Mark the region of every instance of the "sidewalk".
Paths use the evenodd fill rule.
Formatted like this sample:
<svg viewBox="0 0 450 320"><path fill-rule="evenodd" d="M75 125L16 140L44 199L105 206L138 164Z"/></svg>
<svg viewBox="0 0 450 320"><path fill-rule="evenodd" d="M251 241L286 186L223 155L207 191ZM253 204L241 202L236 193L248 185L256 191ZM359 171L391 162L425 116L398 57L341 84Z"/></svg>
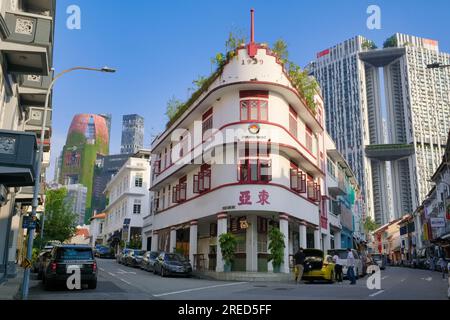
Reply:
<svg viewBox="0 0 450 320"><path fill-rule="evenodd" d="M17 275L18 276L12 279L6 279L6 281L0 284L0 300L19 300L20 298L20 289L22 284L23 276L23 270L22 268L18 268Z"/></svg>

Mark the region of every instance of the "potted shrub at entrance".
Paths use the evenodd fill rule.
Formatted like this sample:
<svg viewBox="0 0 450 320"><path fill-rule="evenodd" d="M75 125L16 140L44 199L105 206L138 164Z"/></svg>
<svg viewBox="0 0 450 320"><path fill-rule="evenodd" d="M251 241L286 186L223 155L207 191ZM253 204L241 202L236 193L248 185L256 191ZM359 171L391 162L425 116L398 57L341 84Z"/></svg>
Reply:
<svg viewBox="0 0 450 320"><path fill-rule="evenodd" d="M268 248L270 252L268 262L272 261L273 269L274 273L279 273L282 262L283 264L285 246L284 239L284 235L277 227L272 227L268 235L269 244Z"/></svg>
<svg viewBox="0 0 450 320"><path fill-rule="evenodd" d="M233 261L237 246L237 240L235 236L233 234L229 233L225 233L225 234L220 235L219 240L220 247L222 255L222 257L224 261L224 271L226 272L230 272L231 270L231 266Z"/></svg>

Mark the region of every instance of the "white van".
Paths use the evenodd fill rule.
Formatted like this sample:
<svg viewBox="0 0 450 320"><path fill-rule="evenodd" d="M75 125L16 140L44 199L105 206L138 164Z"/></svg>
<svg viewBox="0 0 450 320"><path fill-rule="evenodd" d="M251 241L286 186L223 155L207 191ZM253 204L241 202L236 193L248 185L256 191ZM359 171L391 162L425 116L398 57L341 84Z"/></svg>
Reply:
<svg viewBox="0 0 450 320"><path fill-rule="evenodd" d="M347 249L331 249L330 251L329 249L327 254L332 256L333 258L336 254L339 257L337 261L337 264L339 264L343 266L343 277L346 278L347 276L347 258L348 254ZM360 254L354 249L351 249L355 260L355 267L354 269L356 278L363 277L364 275L364 270L363 265Z"/></svg>

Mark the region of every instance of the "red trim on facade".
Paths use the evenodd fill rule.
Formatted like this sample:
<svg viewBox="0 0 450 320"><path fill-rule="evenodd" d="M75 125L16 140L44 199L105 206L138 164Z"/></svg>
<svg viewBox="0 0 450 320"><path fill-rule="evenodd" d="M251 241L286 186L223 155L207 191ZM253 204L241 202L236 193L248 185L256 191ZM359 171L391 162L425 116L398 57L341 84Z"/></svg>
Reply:
<svg viewBox="0 0 450 320"><path fill-rule="evenodd" d="M263 98L268 99L269 97L269 91L263 90L243 90L241 91L240 92L240 99L249 98Z"/></svg>
<svg viewBox="0 0 450 320"><path fill-rule="evenodd" d="M198 221L196 220L192 221L191 220L190 225L193 226L198 225Z"/></svg>
<svg viewBox="0 0 450 320"><path fill-rule="evenodd" d="M218 220L222 219L226 219L228 218L228 214L224 213L219 213L221 214L217 214L217 218Z"/></svg>
<svg viewBox="0 0 450 320"><path fill-rule="evenodd" d="M276 83L272 82L262 81L239 81L241 82L236 82L222 85L218 86L213 89L191 110L182 118L179 122L181 122L199 107L211 94L224 88L239 85L245 84L270 85L288 90L295 94L302 103L304 107L310 114L314 119L323 132L324 129L321 124L316 118L316 117L308 107L305 99L301 97L300 93L291 87ZM175 123L171 125L171 129L165 130L160 136L160 137L166 134L166 131L168 137L177 127ZM152 150L156 150L164 140L163 138ZM274 54L267 54L275 57L276 57ZM260 47L263 49L268 50L268 48ZM283 73L288 77L284 70L283 69ZM279 59L277 58L277 61L280 65Z"/></svg>
<svg viewBox="0 0 450 320"><path fill-rule="evenodd" d="M280 220L284 220L289 221L289 216L283 213L284 214L280 214L279 217Z"/></svg>
<svg viewBox="0 0 450 320"><path fill-rule="evenodd" d="M280 187L292 193L316 206L318 206L319 205L315 202L299 194L287 187L283 185L272 183L252 183L242 184L238 182L234 183L230 183L221 185L208 191L198 195L192 197L181 203L176 204L164 209L158 211L157 214L159 214L163 212L171 209L188 202L215 191L226 187L236 186L249 185L256 185Z"/></svg>

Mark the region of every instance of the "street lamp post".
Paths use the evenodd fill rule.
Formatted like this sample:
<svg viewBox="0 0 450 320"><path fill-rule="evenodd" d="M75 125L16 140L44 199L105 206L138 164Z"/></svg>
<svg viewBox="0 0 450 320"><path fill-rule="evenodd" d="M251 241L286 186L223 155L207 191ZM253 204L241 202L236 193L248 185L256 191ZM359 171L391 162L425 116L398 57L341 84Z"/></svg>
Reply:
<svg viewBox="0 0 450 320"><path fill-rule="evenodd" d="M43 121L41 127L40 142L38 154L36 158L37 166L35 174L35 183L33 195L31 218L35 218L38 204L38 197L40 190L40 180L43 157L43 153L45 133L45 129L47 118L49 100L53 86L58 79L65 74L73 71L80 70L93 71L109 73L113 73L117 70L106 67L100 68L74 67L63 71L56 76L55 76L47 90L43 116ZM28 297L29 287L30 269L25 268L22 286L22 299L27 301ZM32 261L32 254L34 233L34 229L28 229L27 254L27 260Z"/></svg>

